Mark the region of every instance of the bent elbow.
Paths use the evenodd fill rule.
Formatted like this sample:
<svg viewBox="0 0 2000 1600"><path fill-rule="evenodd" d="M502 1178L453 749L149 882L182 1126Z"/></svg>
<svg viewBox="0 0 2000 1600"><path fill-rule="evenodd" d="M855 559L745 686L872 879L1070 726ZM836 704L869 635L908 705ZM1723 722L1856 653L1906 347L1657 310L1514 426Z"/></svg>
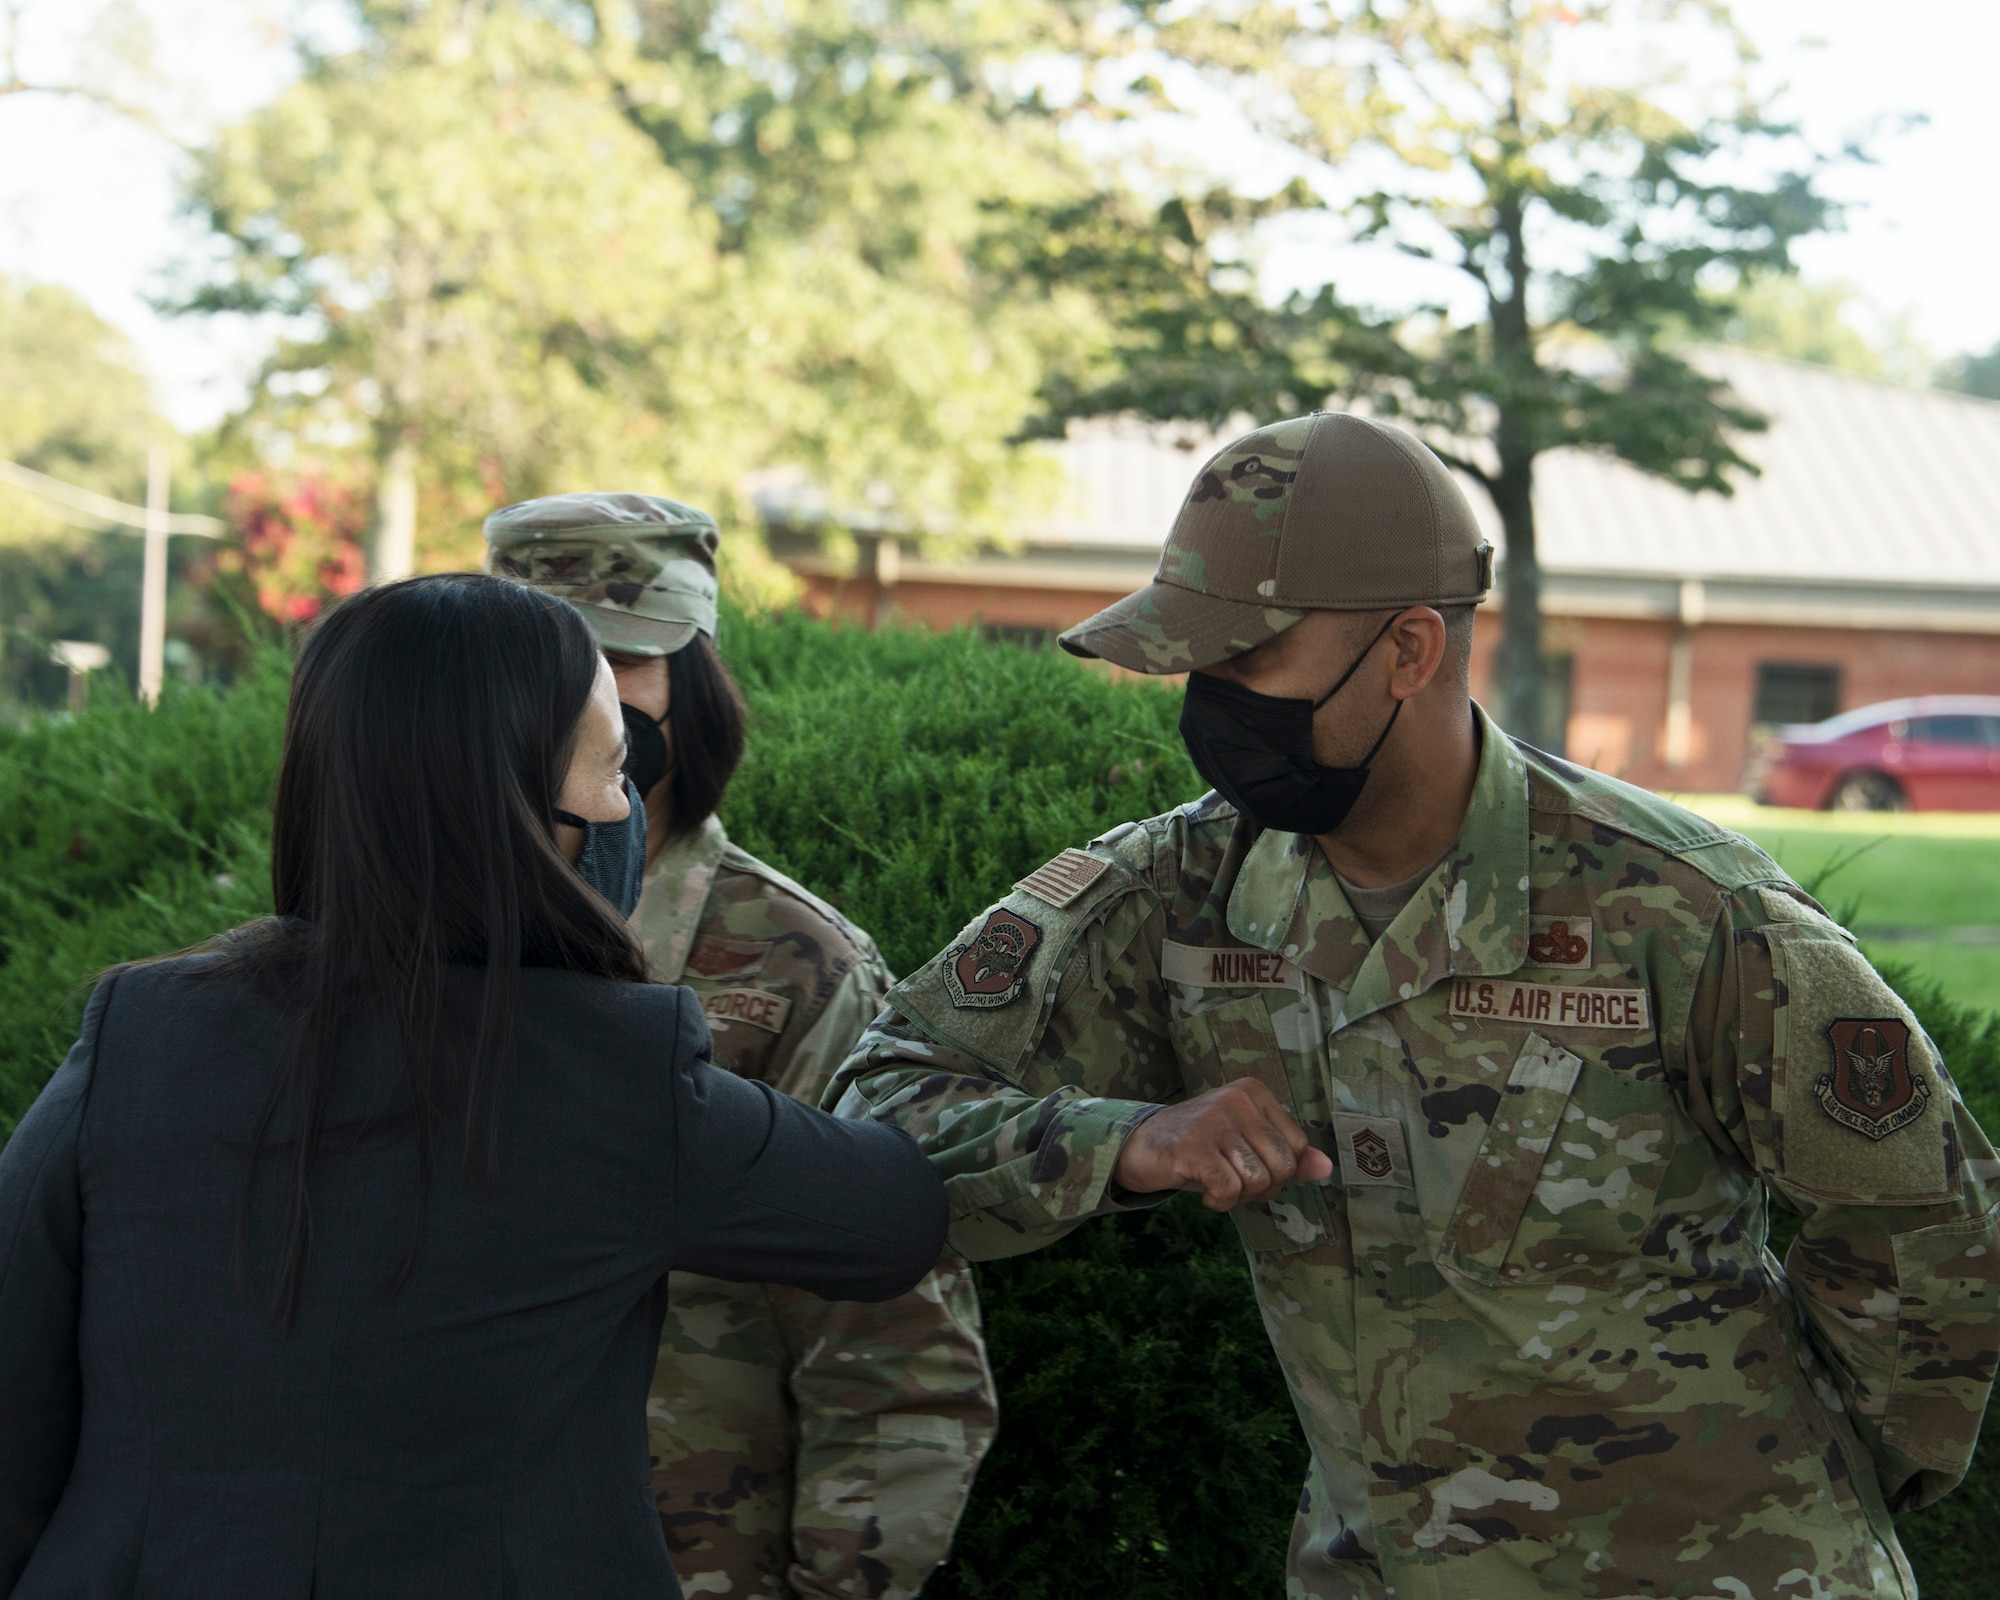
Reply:
<svg viewBox="0 0 2000 1600"><path fill-rule="evenodd" d="M945 1250L949 1219L949 1206L943 1182L930 1162L905 1137L906 1155L898 1160L896 1215L898 1224L893 1239L885 1242L885 1258L864 1292L850 1293L847 1298L873 1303L897 1298L912 1291L932 1270Z"/></svg>

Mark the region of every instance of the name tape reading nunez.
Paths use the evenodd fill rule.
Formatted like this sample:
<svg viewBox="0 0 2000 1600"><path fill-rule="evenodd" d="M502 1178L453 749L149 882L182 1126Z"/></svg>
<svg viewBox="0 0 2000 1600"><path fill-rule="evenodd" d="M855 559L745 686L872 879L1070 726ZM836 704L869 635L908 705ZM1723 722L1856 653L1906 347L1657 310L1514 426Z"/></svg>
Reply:
<svg viewBox="0 0 2000 1600"><path fill-rule="evenodd" d="M1219 988L1279 988L1296 990L1304 987L1301 975L1294 963L1270 951L1249 947L1216 948L1188 946L1165 940L1162 947L1161 974L1168 981L1196 987Z"/></svg>

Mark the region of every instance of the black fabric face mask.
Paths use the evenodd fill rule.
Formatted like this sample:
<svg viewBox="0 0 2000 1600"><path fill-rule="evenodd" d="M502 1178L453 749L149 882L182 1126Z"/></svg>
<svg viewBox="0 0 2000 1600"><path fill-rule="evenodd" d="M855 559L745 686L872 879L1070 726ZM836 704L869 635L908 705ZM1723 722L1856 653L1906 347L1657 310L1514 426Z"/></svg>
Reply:
<svg viewBox="0 0 2000 1600"><path fill-rule="evenodd" d="M628 738L628 751L624 770L642 796L648 794L667 775L670 765L668 748L661 724L665 719L654 720L637 708L621 701L620 708Z"/></svg>
<svg viewBox="0 0 2000 1600"><path fill-rule="evenodd" d="M1391 731L1402 704L1399 700L1377 740L1357 767L1329 767L1313 758L1312 724L1315 712L1343 688L1394 622L1393 617L1319 701L1263 695L1209 674L1189 674L1179 728L1198 773L1243 815L1266 830L1314 835L1332 832L1348 817L1366 784L1371 763Z"/></svg>
<svg viewBox="0 0 2000 1600"><path fill-rule="evenodd" d="M574 868L581 878L615 908L622 919L630 917L640 898L646 862L647 820L642 799L628 771L626 786L629 808L627 817L617 822L593 823L559 807L555 812L556 820L585 830L585 843Z"/></svg>

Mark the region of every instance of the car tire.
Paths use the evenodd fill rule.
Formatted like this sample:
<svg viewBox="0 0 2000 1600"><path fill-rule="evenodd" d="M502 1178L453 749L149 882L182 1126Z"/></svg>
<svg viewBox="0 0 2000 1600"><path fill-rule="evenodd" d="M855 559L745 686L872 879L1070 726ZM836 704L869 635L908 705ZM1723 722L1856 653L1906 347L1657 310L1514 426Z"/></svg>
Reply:
<svg viewBox="0 0 2000 1600"><path fill-rule="evenodd" d="M1835 786L1826 804L1826 809L1839 811L1903 812L1909 809L1908 799L1902 787L1892 778L1879 772L1863 770L1845 774Z"/></svg>

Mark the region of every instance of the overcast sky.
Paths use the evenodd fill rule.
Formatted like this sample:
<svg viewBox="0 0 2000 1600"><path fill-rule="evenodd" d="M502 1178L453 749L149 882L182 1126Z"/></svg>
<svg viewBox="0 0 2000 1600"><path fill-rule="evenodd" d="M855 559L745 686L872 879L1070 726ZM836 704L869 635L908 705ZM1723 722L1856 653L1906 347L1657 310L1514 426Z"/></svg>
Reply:
<svg viewBox="0 0 2000 1600"><path fill-rule="evenodd" d="M1993 86L1993 63L2000 59L2000 0L1738 0L1735 11L1792 91L1786 107L1818 142L1830 145L1886 114L1922 113L1928 124L1879 142L1879 164L1844 170L1829 187L1855 206L1847 231L1806 242L1798 253L1808 277L1849 280L1889 317L1908 315L1915 337L1941 356L2000 343L2000 294L1993 288L2000 248L2000 94ZM102 111L46 95L0 96L0 270L70 285L134 338L171 416L185 428L211 424L238 402L261 347L254 329L162 318L146 304L167 264L199 247L199 232L176 215L177 158L170 146ZM189 140L282 90L291 68L282 25L296 10L290 0L133 0L153 23L160 75L176 129ZM74 14L93 10L72 0L31 0L23 71L60 70L74 42L60 32ZM1369 298L1368 264L1359 260L1338 270L1340 287L1355 298Z"/></svg>

